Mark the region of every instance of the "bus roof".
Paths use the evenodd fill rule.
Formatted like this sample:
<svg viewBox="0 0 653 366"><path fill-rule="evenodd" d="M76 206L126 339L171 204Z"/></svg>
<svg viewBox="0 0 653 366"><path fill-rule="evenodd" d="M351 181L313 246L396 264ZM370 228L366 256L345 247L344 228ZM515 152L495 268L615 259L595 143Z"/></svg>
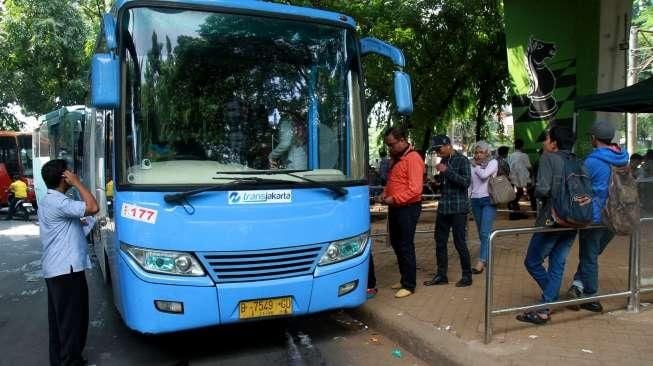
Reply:
<svg viewBox="0 0 653 366"><path fill-rule="evenodd" d="M208 8L242 10L260 13L294 16L302 17L319 21L326 21L330 23L337 23L354 28L356 24L353 18L343 14L311 8L301 7L255 0L242 0L238 1L228 0L183 0L181 1L162 0L155 2L149 1L141 3L150 6L158 3L165 4L169 4L181 7L189 5L196 6L203 6ZM136 3L141 1L135 0L117 0L114 5L112 10L115 12L130 3Z"/></svg>
<svg viewBox="0 0 653 366"><path fill-rule="evenodd" d="M67 106L50 112L46 114L39 117L39 120L42 122L62 117L66 114L75 112L78 113L85 113L85 105L76 105L74 106Z"/></svg>

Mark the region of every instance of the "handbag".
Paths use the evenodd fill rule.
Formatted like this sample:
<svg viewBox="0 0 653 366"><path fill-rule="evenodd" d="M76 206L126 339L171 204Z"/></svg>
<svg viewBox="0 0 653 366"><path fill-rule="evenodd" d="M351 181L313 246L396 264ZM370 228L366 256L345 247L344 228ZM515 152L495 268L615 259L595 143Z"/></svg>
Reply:
<svg viewBox="0 0 653 366"><path fill-rule="evenodd" d="M494 176L489 178L488 186L488 190L491 200L493 204L505 204L510 202L514 200L516 196L514 189L508 177L504 175L499 176Z"/></svg>

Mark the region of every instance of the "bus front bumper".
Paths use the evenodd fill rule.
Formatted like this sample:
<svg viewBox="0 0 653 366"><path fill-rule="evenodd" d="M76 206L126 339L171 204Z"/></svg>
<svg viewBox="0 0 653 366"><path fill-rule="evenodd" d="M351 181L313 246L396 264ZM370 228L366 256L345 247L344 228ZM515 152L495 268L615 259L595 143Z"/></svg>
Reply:
<svg viewBox="0 0 653 366"><path fill-rule="evenodd" d="M358 307L365 302L370 246L368 245L364 254L344 262L317 268L313 276L306 276L264 281L241 283L210 283L205 286L192 284L191 280L180 283L170 280L163 283L157 281L162 276L152 276L124 255L120 255L121 303L118 307L127 326L136 331L143 333L156 334L266 318L265 316L243 319L240 310L241 303L272 299L289 298L292 304L291 312L287 316L303 315L333 309ZM159 310L154 303L158 300L183 304L183 312L172 313ZM343 288L350 291L342 294Z"/></svg>

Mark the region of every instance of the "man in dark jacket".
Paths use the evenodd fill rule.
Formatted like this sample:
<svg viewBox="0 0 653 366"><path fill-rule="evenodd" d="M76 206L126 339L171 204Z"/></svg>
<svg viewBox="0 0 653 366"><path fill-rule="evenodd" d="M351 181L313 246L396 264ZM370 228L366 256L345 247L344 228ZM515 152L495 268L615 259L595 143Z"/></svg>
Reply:
<svg viewBox="0 0 653 366"><path fill-rule="evenodd" d="M555 232L544 232L534 233L529 243L524 263L526 269L542 290L541 303L557 301L565 266L566 260L576 235L576 230ZM535 224L539 226L550 225L551 199L561 194L562 178L564 167L564 162L569 156L575 140L573 133L568 127L560 126L554 126L544 134L543 148L544 152L540 158L535 194L538 199L538 212ZM550 320L550 314L547 308L536 311L526 312L517 316L516 320L538 324L543 324ZM543 267L543 263L548 257L548 268Z"/></svg>
<svg viewBox="0 0 653 366"><path fill-rule="evenodd" d="M466 243L467 223L467 215L470 209L470 201L468 190L471 179L471 170L469 160L460 153L453 149L449 137L442 135L436 135L432 141L432 147L443 160L436 166L442 194L438 204L435 235L437 271L433 279L424 282L425 286L448 284L447 270L448 262L447 245L450 229L453 233L454 245L458 252L462 269L462 278L455 284L458 288L472 285L472 276L470 254Z"/></svg>
<svg viewBox="0 0 653 366"><path fill-rule="evenodd" d="M585 160L584 165L590 175L593 194L592 200L593 206L593 223L601 225L601 213L607 199L612 166L622 167L628 164L629 156L627 151L612 143L615 133L615 127L608 121L598 120L590 128L591 142L594 149ZM572 285L568 291L568 298L578 298L582 295L591 296L596 294L598 290L598 258L614 235L609 229L604 228L581 230L579 234L579 264ZM597 301L569 307L574 310L581 308L595 312L603 311L601 303Z"/></svg>

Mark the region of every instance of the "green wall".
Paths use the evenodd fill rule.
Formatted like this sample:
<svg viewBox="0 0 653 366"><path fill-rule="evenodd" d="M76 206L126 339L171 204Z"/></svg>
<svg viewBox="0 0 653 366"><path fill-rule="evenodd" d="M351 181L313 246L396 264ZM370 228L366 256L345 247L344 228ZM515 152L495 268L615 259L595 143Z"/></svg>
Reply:
<svg viewBox="0 0 653 366"><path fill-rule="evenodd" d="M534 155L541 144L535 141L541 132L551 123L572 126L574 106L574 98L578 95L596 94L597 86L600 15L600 0L551 0L543 2L516 0L504 0L508 64L512 83L511 97L515 127L515 138L524 139L526 152ZM545 101L533 104L533 100L548 95L547 71L540 69L529 73L527 50L531 39L554 44L556 48L553 55L544 59L545 66L531 61L531 71L543 67L549 69L555 80L555 87ZM577 121L577 151L582 155L591 149L585 135L594 115L585 113ZM528 96L533 74L539 75L541 93ZM537 60L537 51L533 51L532 60ZM557 111L553 112L552 104L557 105ZM556 100L553 104L551 97Z"/></svg>

